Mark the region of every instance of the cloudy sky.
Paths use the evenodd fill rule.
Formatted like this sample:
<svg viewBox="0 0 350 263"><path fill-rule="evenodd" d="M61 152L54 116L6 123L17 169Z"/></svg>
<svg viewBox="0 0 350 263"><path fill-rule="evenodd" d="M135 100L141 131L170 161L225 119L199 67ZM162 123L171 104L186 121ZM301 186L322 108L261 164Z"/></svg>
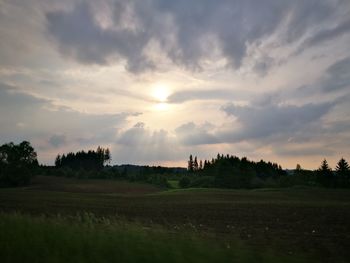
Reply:
<svg viewBox="0 0 350 263"><path fill-rule="evenodd" d="M202 159L210 158L220 152L256 160L264 159L278 162L285 168L294 168L298 162L305 168L317 168L323 158L327 158L333 168L341 156L350 160L350 0L344 0L176 0L98 0L0 0L0 144L13 141L29 140L37 150L40 163L52 164L57 153L95 148L99 145L111 148L113 163L124 163L185 166L190 152Z"/></svg>

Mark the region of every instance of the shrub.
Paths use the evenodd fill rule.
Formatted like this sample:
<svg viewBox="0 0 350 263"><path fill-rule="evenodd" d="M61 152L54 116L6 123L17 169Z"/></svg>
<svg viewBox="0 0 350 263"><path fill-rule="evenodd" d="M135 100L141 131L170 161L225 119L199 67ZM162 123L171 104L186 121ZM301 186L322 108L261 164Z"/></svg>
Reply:
<svg viewBox="0 0 350 263"><path fill-rule="evenodd" d="M179 184L179 186L182 188L186 188L190 186L191 181L189 177L188 176L184 176L180 179Z"/></svg>
<svg viewBox="0 0 350 263"><path fill-rule="evenodd" d="M213 176L200 176L202 177L198 177L191 181L189 186L192 187L202 187L207 188L214 187L215 185L215 177Z"/></svg>

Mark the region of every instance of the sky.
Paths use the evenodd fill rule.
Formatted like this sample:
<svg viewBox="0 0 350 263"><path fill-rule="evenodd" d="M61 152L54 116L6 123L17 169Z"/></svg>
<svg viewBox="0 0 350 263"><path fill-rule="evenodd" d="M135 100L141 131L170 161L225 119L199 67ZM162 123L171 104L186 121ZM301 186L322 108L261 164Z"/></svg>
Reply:
<svg viewBox="0 0 350 263"><path fill-rule="evenodd" d="M297 163L303 168L316 169L325 157L332 168L341 157L350 160L350 0L296 0L292 1L270 0L100 0L0 0L0 144L29 140L37 152L40 163L53 164L56 155L72 151L95 149L98 145L111 148L112 164L142 164L186 167L189 154L197 155L199 159L210 159L219 153L235 155L257 161L261 159L280 163L283 168L295 168Z"/></svg>

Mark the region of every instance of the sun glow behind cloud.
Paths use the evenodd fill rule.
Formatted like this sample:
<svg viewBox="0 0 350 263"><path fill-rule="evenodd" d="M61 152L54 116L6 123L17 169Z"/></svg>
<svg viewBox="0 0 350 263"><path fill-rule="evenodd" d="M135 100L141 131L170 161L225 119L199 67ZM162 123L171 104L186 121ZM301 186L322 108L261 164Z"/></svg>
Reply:
<svg viewBox="0 0 350 263"><path fill-rule="evenodd" d="M157 103L154 107L155 110L158 111L165 111L169 110L170 107L168 103L166 103L160 102L162 103Z"/></svg>
<svg viewBox="0 0 350 263"><path fill-rule="evenodd" d="M152 96L157 102L164 103L166 102L170 93L169 85L161 83L158 83L154 85L152 91Z"/></svg>
<svg viewBox="0 0 350 263"><path fill-rule="evenodd" d="M156 103L157 104L153 105L154 110L159 111L167 111L170 109L170 105L167 103L168 99L168 98L171 93L169 86L169 84L161 83L157 83L153 85L152 90L152 97Z"/></svg>

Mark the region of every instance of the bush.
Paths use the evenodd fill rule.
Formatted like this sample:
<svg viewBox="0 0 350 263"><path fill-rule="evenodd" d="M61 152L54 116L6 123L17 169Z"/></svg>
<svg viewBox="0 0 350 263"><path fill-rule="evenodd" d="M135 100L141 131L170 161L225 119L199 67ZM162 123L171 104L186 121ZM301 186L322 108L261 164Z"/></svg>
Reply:
<svg viewBox="0 0 350 263"><path fill-rule="evenodd" d="M253 177L255 178L252 178L250 184L252 189L253 188L263 188L264 186L264 180L258 177Z"/></svg>
<svg viewBox="0 0 350 263"><path fill-rule="evenodd" d="M192 187L200 187L207 188L214 187L215 185L215 177L213 176L200 176L202 177L198 177L191 181L189 186Z"/></svg>
<svg viewBox="0 0 350 263"><path fill-rule="evenodd" d="M190 186L191 181L189 177L188 176L184 176L180 179L179 184L179 186L182 188L186 188Z"/></svg>
<svg viewBox="0 0 350 263"><path fill-rule="evenodd" d="M152 175L148 178L147 182L149 182L151 184L156 185L162 187L166 187L166 188L170 187L170 185L167 180L166 176L161 175L157 174L153 175Z"/></svg>

